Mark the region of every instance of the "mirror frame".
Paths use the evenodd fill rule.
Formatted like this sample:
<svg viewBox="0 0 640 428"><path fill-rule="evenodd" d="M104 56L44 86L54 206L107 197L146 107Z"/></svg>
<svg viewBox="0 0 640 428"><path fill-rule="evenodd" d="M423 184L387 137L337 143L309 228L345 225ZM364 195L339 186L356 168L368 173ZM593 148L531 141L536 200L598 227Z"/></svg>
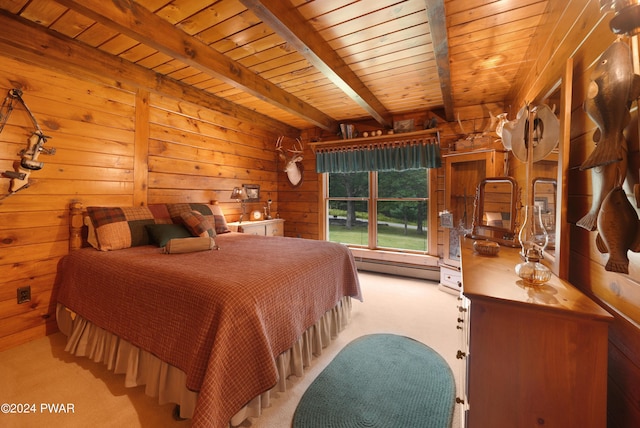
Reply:
<svg viewBox="0 0 640 428"><path fill-rule="evenodd" d="M548 197L543 201L540 193L536 191L537 185L541 184L542 185L546 184L553 187L552 197L553 209L553 245L550 238L549 243L546 248L546 251L551 255L555 255L555 236L557 228L556 225L556 216L558 196L557 187L557 178L537 177L532 180L532 188L534 204L540 206L539 204L544 205L544 211L548 211ZM543 214L547 214L547 212L541 212ZM552 193L547 193L545 194L549 195Z"/></svg>
<svg viewBox="0 0 640 428"><path fill-rule="evenodd" d="M560 132L558 146L558 151L556 187L556 210L555 249L553 253L545 251L542 261L551 271L561 279L568 280L569 266L569 253L570 225L567 220L568 202L568 179L571 130L572 95L573 91L573 58L568 58L565 64L564 73L548 93L549 95L560 88L560 111L559 115L560 127Z"/></svg>
<svg viewBox="0 0 640 428"><path fill-rule="evenodd" d="M472 228L472 232L466 236L473 239L493 241L505 246L514 247L519 247L518 236L519 225L518 220L518 214L521 208L521 198L520 189L516 180L512 177L508 176L502 177L488 177L482 180L478 185L476 189L476 195L474 203L474 210ZM507 182L511 184L512 189L510 198L511 202L510 214L511 222L511 228L506 228L487 225L482 223L482 219L484 211L486 189L487 185L494 182Z"/></svg>

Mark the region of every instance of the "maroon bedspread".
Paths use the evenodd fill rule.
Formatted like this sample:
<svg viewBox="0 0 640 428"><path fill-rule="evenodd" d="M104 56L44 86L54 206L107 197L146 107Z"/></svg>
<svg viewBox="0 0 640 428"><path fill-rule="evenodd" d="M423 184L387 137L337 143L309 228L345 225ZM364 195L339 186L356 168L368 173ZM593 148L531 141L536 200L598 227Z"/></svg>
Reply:
<svg viewBox="0 0 640 428"><path fill-rule="evenodd" d="M252 398L274 386L277 380L275 357L286 350L312 325L344 296L362 299L353 256L345 246L333 243L292 238L266 237L229 233L215 237L220 250L183 254L162 254L159 248L148 246L108 252L87 249L77 250L62 259L58 277L58 301L98 326L127 340L186 372L188 388L200 391L193 421L194 426L226 427L229 419Z"/></svg>

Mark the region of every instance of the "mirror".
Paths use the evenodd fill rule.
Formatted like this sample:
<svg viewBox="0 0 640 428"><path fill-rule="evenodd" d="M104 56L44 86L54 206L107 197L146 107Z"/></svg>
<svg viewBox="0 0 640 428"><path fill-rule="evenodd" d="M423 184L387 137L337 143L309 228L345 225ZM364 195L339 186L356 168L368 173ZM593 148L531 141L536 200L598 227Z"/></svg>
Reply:
<svg viewBox="0 0 640 428"><path fill-rule="evenodd" d="M558 192L559 172L563 173L566 169L560 166L560 140L557 146L544 158L536 161L533 165L531 187L531 202L541 207L541 217L549 238L542 262L548 266L554 273L559 274L559 260L556 253L558 252L560 232L560 210L562 206ZM543 97L540 102L553 107L555 113L560 121L560 137L566 132L564 128L568 124L564 117L568 109L563 100L563 96L569 96L561 92L567 88L559 80L550 90L548 94Z"/></svg>
<svg viewBox="0 0 640 428"><path fill-rule="evenodd" d="M539 207L541 215L541 219L548 236L548 244L545 250L552 254L555 249L556 221L557 183L556 179L538 177L533 180L533 190L534 204Z"/></svg>
<svg viewBox="0 0 640 428"><path fill-rule="evenodd" d="M472 234L466 235L473 239L481 239L495 241L502 245L514 247L519 247L517 234L518 230L517 214L520 207L520 196L516 180L511 177L494 177L486 178L480 182L477 188L474 207L473 226Z"/></svg>

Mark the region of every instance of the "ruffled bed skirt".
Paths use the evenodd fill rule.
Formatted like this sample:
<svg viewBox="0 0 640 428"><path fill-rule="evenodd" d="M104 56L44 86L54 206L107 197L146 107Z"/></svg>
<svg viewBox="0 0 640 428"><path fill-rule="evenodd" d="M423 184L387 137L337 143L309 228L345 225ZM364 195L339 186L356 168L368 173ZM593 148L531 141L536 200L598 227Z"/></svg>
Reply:
<svg viewBox="0 0 640 428"><path fill-rule="evenodd" d="M65 350L75 355L89 358L96 362L101 362L117 374L125 374L125 387L132 387L144 385L146 394L153 397L158 397L159 404L174 403L180 405L180 418L192 418L199 394L186 388L186 374L181 370L162 361L155 356L104 330L58 304L57 309L57 321L60 331L68 337ZM271 392L286 392L286 380L291 374L301 377L314 356L320 355L322 351L346 326L350 320L351 304L350 297L344 297L314 325L310 327L290 349L278 356L276 362L280 379L272 389L261 394L253 399L230 420L230 426L237 426L249 417L259 417L263 408L270 407Z"/></svg>

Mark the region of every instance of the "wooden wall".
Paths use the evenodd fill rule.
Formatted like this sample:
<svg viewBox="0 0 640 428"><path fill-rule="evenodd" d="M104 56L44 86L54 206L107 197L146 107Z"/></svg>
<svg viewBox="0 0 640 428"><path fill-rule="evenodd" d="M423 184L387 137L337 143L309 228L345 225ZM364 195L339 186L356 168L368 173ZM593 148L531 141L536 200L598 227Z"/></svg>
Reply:
<svg viewBox="0 0 640 428"><path fill-rule="evenodd" d="M275 201L274 209L285 221L285 235L316 239L319 235L318 216L320 184L312 151L305 146L305 177L302 185L293 189L286 181L282 164L272 148L277 138L288 130L250 122L245 116L218 112L225 103L189 103L183 99L198 100L200 96L121 64L116 68L121 78L110 76L108 62L96 61L102 69L80 74L85 59L80 45L49 52L47 57L6 45L0 58L0 97L12 88L20 88L45 133L52 137L46 145L58 149L54 156L40 156L45 168L32 174L32 186L0 202L0 351L55 331L55 291L53 287L58 260L67 253L68 225L67 211L70 201L78 199L87 204L131 205L167 201L202 201L219 198L230 220L238 219L240 205L228 199L233 187L246 183L261 185L262 202L247 209L258 208L269 198ZM549 2L548 22L543 23L547 39L536 39L529 66L520 73L522 79L504 108L513 108L548 91L562 75L567 58L573 58L574 75L567 205L569 221L573 225L589 206L594 190L588 175L575 169L589 153L594 126L582 110L591 65L615 38L608 28L608 20L600 14L598 0L571 0L567 2ZM612 313L616 319L609 329L609 427L635 427L640 417L640 254L632 252L629 275L606 272L603 266L606 259L595 247L595 233L571 226L569 280ZM460 109L461 123L445 123L436 112L418 114L417 126L434 115L438 117L444 149L464 133L482 132L488 124L488 112L500 113L502 105L480 106ZM27 117L18 107L0 136L0 171L11 170L32 129ZM17 305L16 288L30 284L32 291L31 303ZM308 129L303 135L303 141L338 138ZM41 46L57 46L50 34L32 34ZM438 207L443 206L444 171L438 170ZM8 190L9 180L2 177L1 190ZM512 163L514 175L521 179L521 171ZM294 142L288 133L285 144Z"/></svg>
<svg viewBox="0 0 640 428"><path fill-rule="evenodd" d="M86 205L137 205L156 202L203 201L218 199L230 221L237 220L241 205L229 199L232 188L244 184L258 184L261 188L261 203L248 204L247 209L260 208L270 196L274 201L273 209L278 210L277 159L273 146L277 136L272 131L172 97L146 91L105 77L98 81L76 77L0 55L0 90L3 99L9 88L19 88L45 134L51 137L45 146L58 149L54 156L40 155L39 160L46 163L42 169L31 174L31 186L0 202L0 351L56 331L54 281L58 260L68 252L68 205L73 200L80 200ZM25 147L33 128L24 110L17 104L0 136L0 171L13 170L13 163L19 159L18 152ZM31 285L31 302L17 305L16 289L26 285ZM3 194L9 189L9 179L1 178L0 189Z"/></svg>
<svg viewBox="0 0 640 428"><path fill-rule="evenodd" d="M565 141L569 146L569 158L564 171L567 181L564 203L570 230L569 255L563 262L568 271L568 280L612 314L616 320L609 327L608 406L608 428L636 427L640 421L640 254L629 252L630 259L629 274L607 272L604 267L608 256L598 251L595 243L597 232L590 232L576 226L576 222L588 211L592 200L599 192L592 184L591 172L582 171L578 168L594 148L593 133L596 128L583 109L593 65L615 38L608 25L612 15L602 15L599 11L599 2L594 0L573 0L568 2L550 2L549 21L549 44L538 43L532 66L522 77L522 82L510 103L519 105L526 100L531 101L546 93L561 78L567 58L572 58L573 67L571 103L570 141ZM630 170L637 183L640 160L636 147L630 151ZM521 166L512 163L512 172L521 184L524 176ZM635 198L629 193L631 203L636 206ZM640 59L636 51L634 58L636 64ZM634 129L636 141L638 130Z"/></svg>
<svg viewBox="0 0 640 428"><path fill-rule="evenodd" d="M598 251L596 244L597 232L590 232L574 224L589 211L592 200L602 193L591 177L592 171L580 171L578 167L594 149L593 134L596 126L586 115L581 103L586 99L593 63L608 46L591 40L606 37L607 26L602 32L598 28L589 40L589 46L597 46L597 49L585 49L578 52L574 58L570 153L567 207L568 220L571 225L570 236L569 279L597 302L614 315L615 319L609 330L608 427L631 427L640 424L640 325L640 254L629 251L630 262L628 274L608 272L604 267L609 256ZM629 169L631 173L627 182L631 189L638 183L638 168L640 157L637 146L629 148ZM630 190L627 195L634 208L639 205ZM637 144L638 127L636 123L632 129ZM625 225L620 223L615 226L625 231Z"/></svg>

